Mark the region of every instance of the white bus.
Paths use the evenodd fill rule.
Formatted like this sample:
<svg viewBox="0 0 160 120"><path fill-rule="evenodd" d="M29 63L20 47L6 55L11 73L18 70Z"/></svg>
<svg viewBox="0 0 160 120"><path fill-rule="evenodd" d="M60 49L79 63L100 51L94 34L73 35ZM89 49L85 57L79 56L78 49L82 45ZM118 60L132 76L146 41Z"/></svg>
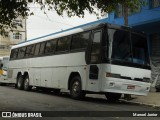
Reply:
<svg viewBox="0 0 160 120"><path fill-rule="evenodd" d="M10 57L8 78L9 78L15 81L15 84L19 89L30 90L31 87L48 88L52 89L56 92L58 92L62 89L70 90L70 94L73 99L79 99L83 97L87 93L93 92L96 93L104 93L108 100L114 101L119 99L123 93L124 94L147 95L150 89L150 83L151 72L148 49L147 41L146 36L142 32L138 32L130 28L105 23L101 24L97 24L80 28L73 29L39 38L35 40L30 41L19 44L12 47Z"/></svg>
<svg viewBox="0 0 160 120"><path fill-rule="evenodd" d="M9 56L1 56L0 59L0 85L5 85L3 84L8 83L7 78L7 72L8 68Z"/></svg>

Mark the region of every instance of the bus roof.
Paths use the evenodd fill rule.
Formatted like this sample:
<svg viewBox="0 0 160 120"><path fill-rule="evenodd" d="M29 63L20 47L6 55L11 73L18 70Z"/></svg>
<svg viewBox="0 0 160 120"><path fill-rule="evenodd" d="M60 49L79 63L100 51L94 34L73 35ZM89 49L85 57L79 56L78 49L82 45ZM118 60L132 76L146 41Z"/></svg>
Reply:
<svg viewBox="0 0 160 120"><path fill-rule="evenodd" d="M13 46L11 49L17 48L32 44L45 41L48 40L57 38L73 34L85 31L89 29L95 28L99 26L100 25L104 24L104 21L103 23L99 23L98 21L98 23L83 25L76 27L61 31L57 32L44 36L43 36L33 39L23 42Z"/></svg>
<svg viewBox="0 0 160 120"><path fill-rule="evenodd" d="M22 42L16 45L12 46L11 50L12 49L17 48L25 46L36 43L42 42L48 40L54 39L65 36L81 32L91 29L93 29L101 25L105 25L105 24L109 27L111 27L119 29L121 28L122 29L131 29L130 27L120 26L121 25L111 24L106 22L106 19L103 19L93 22L85 24L71 28L61 31L60 31L50 34L36 38Z"/></svg>

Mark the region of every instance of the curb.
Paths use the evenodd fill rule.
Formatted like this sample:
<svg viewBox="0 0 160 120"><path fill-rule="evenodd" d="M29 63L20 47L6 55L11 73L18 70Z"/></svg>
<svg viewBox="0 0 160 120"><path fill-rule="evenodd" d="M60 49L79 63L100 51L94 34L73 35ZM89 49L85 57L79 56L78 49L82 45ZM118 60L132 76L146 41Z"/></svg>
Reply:
<svg viewBox="0 0 160 120"><path fill-rule="evenodd" d="M139 102L133 101L129 101L122 99L119 100L125 102L132 104L138 104L142 105L156 108L160 108L160 105L150 104Z"/></svg>

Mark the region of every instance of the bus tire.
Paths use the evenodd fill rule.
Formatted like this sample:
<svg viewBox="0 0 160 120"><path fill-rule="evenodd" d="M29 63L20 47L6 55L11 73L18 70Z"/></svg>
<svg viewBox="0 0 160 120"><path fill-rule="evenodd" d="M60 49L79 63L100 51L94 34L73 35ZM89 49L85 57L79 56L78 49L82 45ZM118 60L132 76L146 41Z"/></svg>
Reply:
<svg viewBox="0 0 160 120"><path fill-rule="evenodd" d="M105 92L105 95L107 99L107 101L111 102L115 102L119 100L121 98L121 94L119 93L111 93L107 92L106 94Z"/></svg>
<svg viewBox="0 0 160 120"><path fill-rule="evenodd" d="M70 88L70 94L72 98L77 100L80 99L84 98L85 94L85 93L86 92L82 91L81 78L79 76L75 76L71 81Z"/></svg>
<svg viewBox="0 0 160 120"><path fill-rule="evenodd" d="M31 90L31 86L29 84L29 76L27 75L24 79L24 90L27 91Z"/></svg>
<svg viewBox="0 0 160 120"><path fill-rule="evenodd" d="M24 83L23 76L21 75L19 75L17 81L17 87L18 89L23 90L24 88Z"/></svg>

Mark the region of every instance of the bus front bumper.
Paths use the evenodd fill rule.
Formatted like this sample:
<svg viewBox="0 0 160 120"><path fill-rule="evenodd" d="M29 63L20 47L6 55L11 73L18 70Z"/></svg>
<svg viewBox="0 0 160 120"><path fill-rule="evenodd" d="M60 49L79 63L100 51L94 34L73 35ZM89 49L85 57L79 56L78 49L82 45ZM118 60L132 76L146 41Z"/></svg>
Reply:
<svg viewBox="0 0 160 120"><path fill-rule="evenodd" d="M148 93L150 89L150 85L152 84L149 83L137 81L132 80L120 79L108 77L104 80L103 79L104 84L102 84L102 92L111 92L115 93L130 94L139 95L143 95L147 96Z"/></svg>

